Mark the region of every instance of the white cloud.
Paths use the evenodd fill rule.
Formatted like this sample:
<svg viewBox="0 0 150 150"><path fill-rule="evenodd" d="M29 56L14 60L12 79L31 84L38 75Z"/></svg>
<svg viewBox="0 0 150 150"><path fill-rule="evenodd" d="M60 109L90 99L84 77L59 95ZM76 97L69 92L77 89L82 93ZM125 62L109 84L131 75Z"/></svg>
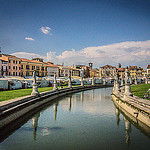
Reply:
<svg viewBox="0 0 150 150"><path fill-rule="evenodd" d="M36 58L37 57L41 58L41 55L33 53L19 52L14 53L10 54L13 55L17 57L22 58L30 59L31 61L32 58ZM42 58L43 58L43 57L42 56Z"/></svg>
<svg viewBox="0 0 150 150"><path fill-rule="evenodd" d="M26 40L35 41L33 38L27 37L25 38Z"/></svg>
<svg viewBox="0 0 150 150"><path fill-rule="evenodd" d="M40 28L42 32L42 33L47 34L53 35L51 34L53 33L49 32L53 30L49 27L42 27Z"/></svg>
<svg viewBox="0 0 150 150"><path fill-rule="evenodd" d="M146 67L147 62L148 63L150 64L150 40L147 41L127 42L125 42L117 43L109 45L100 46L96 47L87 47L78 51L77 51L74 49L73 49L69 51L63 51L61 55L58 55L54 52L49 51L46 55L47 56L41 56L45 61L51 61L55 63L60 63L60 65L63 61L65 64L65 65L82 64L86 64L86 66L89 62L93 62L95 67L99 67L103 65L108 64L117 66L118 62L119 63L123 64L124 67L128 65L137 65L142 67ZM37 54L35 54L26 53L31 59L31 55L32 57ZM25 56L25 54L22 55ZM35 56L38 57L40 57L39 56Z"/></svg>

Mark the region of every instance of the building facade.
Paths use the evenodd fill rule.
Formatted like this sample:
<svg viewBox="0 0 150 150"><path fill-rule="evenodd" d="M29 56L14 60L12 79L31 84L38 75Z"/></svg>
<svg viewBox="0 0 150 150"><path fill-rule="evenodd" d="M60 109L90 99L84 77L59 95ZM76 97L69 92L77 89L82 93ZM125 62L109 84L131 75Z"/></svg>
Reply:
<svg viewBox="0 0 150 150"><path fill-rule="evenodd" d="M3 67L5 67L4 69L9 70L7 72L8 76L21 76L21 59L15 56L11 55L2 54L2 59L4 63ZM9 67L7 68L6 69L7 66ZM7 64L8 61L8 65Z"/></svg>
<svg viewBox="0 0 150 150"><path fill-rule="evenodd" d="M99 73L100 78L113 78L115 76L116 72L116 67L110 65L106 65L101 67L100 66Z"/></svg>
<svg viewBox="0 0 150 150"><path fill-rule="evenodd" d="M47 63L37 60L34 59L34 60L23 59L22 57L21 62L21 75L22 77L31 76L33 75L33 71L36 70L36 75L40 77L48 76L47 75Z"/></svg>
<svg viewBox="0 0 150 150"><path fill-rule="evenodd" d="M147 64L147 76L150 77L150 65Z"/></svg>
<svg viewBox="0 0 150 150"><path fill-rule="evenodd" d="M70 71L70 67L64 66L62 66L58 65L59 69L59 77L68 77Z"/></svg>
<svg viewBox="0 0 150 150"><path fill-rule="evenodd" d="M119 74L119 78L125 78L125 69L127 68L117 68L118 74Z"/></svg>
<svg viewBox="0 0 150 150"><path fill-rule="evenodd" d="M140 67L138 67L137 70L137 77L143 77L143 73L144 69Z"/></svg>
<svg viewBox="0 0 150 150"><path fill-rule="evenodd" d="M58 78L59 76L59 67L55 65L52 64L54 63L49 63L48 61L47 66L47 76L52 76L53 78L55 73Z"/></svg>
<svg viewBox="0 0 150 150"><path fill-rule="evenodd" d="M81 69L75 67L77 66L72 66L74 67L70 67L71 76L80 77L80 76L81 72L80 74L81 70Z"/></svg>
<svg viewBox="0 0 150 150"><path fill-rule="evenodd" d="M99 69L95 68L91 70L90 71L90 77L99 77Z"/></svg>
<svg viewBox="0 0 150 150"><path fill-rule="evenodd" d="M0 66L1 70L0 68L1 72L2 73L0 73L2 78L2 76L8 76L8 61L6 61L0 58L0 63L1 65Z"/></svg>
<svg viewBox="0 0 150 150"><path fill-rule="evenodd" d="M129 66L129 70L131 78L135 78L137 75L137 66Z"/></svg>

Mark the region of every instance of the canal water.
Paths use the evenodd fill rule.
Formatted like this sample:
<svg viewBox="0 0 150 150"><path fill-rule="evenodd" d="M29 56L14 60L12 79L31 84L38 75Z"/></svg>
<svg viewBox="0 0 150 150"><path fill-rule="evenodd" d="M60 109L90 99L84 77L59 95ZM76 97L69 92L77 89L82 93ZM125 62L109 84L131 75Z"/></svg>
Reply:
<svg viewBox="0 0 150 150"><path fill-rule="evenodd" d="M0 150L104 150L126 150L130 149L135 150L150 150L150 129L146 126L139 126L139 122L134 122L128 115L124 113L115 106L112 100L111 96L112 88L104 88L102 89L97 89L76 93L72 95L58 99L58 101L55 101L48 106L38 112L28 119L28 121L19 128L11 133L9 136L0 143Z"/></svg>

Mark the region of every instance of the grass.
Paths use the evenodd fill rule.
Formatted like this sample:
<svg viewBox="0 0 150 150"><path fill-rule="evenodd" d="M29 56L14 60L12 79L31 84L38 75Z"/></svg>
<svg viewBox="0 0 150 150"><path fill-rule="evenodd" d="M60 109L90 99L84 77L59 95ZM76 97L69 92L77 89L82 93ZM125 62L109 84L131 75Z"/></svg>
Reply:
<svg viewBox="0 0 150 150"><path fill-rule="evenodd" d="M142 84L138 85L132 85L131 88L131 92L134 93L132 94L141 98L144 98L144 94L148 91L149 88L150 90L150 84ZM149 98L149 100L150 100L150 99Z"/></svg>
<svg viewBox="0 0 150 150"><path fill-rule="evenodd" d="M26 95L31 95L32 89L33 88L29 88L27 89L20 89L16 90L4 91L0 91L0 102L3 101L4 101L17 98L19 97L28 96ZM47 91L50 91L54 88L52 87L39 87L38 89L39 93ZM63 86L63 88L69 87L67 86ZM60 88L60 87L61 86L57 87Z"/></svg>
<svg viewBox="0 0 150 150"><path fill-rule="evenodd" d="M16 98L25 96L30 95L31 95L32 89L33 88L28 88L30 89L22 89L7 91L0 91L0 101L4 101ZM39 87L38 90L40 93L43 92L52 90L53 87Z"/></svg>

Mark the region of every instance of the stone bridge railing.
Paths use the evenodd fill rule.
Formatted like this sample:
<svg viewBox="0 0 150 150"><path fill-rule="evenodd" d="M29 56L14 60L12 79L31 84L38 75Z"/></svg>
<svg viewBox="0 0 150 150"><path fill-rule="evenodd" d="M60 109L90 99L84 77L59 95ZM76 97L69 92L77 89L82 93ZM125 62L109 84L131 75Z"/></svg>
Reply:
<svg viewBox="0 0 150 150"><path fill-rule="evenodd" d="M33 86L33 90L31 94L31 95L23 97L10 100L2 102L0 102L0 130L6 126L10 123L21 117L26 114L36 109L40 109L46 105L47 103L51 102L57 98L63 96L73 93L83 91L98 88L102 88L111 87L114 85L110 84L95 84L94 79L93 77L92 85L84 86L83 81L81 83L82 86L78 86L72 87L71 83L71 79L69 79L69 81L68 88L64 88L58 89L57 86L56 77L55 75L54 82L54 86L52 91L48 91L40 93L38 91L36 80L34 80Z"/></svg>
<svg viewBox="0 0 150 150"><path fill-rule="evenodd" d="M131 92L130 87L132 83L127 81L126 79L125 84L120 85L118 81L118 78L116 78L114 82L113 90L112 93L112 97L115 104L116 105L119 107L120 107L129 113L133 116L138 120L142 122L148 126L150 127L150 100L144 99L138 97L133 95ZM135 83L136 84L137 84L136 80ZM148 84L147 81L146 84Z"/></svg>

